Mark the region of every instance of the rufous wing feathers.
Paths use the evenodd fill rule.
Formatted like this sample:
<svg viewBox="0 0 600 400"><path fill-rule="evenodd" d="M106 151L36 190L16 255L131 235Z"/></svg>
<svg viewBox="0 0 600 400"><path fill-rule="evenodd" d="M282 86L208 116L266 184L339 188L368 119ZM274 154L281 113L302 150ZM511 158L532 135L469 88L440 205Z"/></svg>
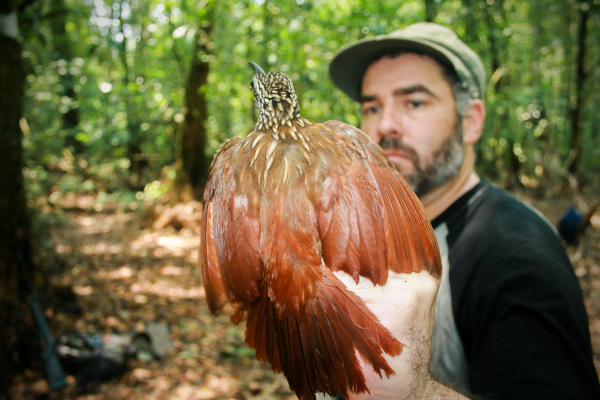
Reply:
<svg viewBox="0 0 600 400"><path fill-rule="evenodd" d="M400 273L420 272L423 268L436 277L441 276L441 262L434 234L419 201L379 147L357 128L335 121L310 126L304 135L310 138L310 149L322 148L324 158L298 169L300 176L319 176L310 170L318 165L322 174L326 170L323 181L315 181L316 188L299 178L293 189L262 193L266 183L252 185L242 183L244 157L258 141L265 142L267 138L228 141L213 162L205 196L205 207L202 224L201 264L208 305L213 314L218 313L228 299L238 306L230 320L236 324L246 320L246 343L256 350L256 358L269 362L274 370L285 374L291 387L301 399L315 399L315 393L322 392L332 395L369 392L355 351L381 376L394 374L383 354L395 356L401 353L402 345L378 320L365 304L336 278L332 271L345 271L357 281L361 275L368 278L376 285L385 285L389 271ZM276 159L269 176L280 176Z"/></svg>

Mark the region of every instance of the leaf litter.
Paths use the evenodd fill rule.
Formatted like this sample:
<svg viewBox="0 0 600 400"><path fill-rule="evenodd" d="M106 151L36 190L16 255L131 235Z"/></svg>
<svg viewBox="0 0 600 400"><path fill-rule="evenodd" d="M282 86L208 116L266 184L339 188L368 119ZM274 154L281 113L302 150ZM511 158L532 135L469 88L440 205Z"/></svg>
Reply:
<svg viewBox="0 0 600 400"><path fill-rule="evenodd" d="M107 209L97 212L86 201L73 198L74 207L61 210L67 223L53 226L50 233L55 253L64 257L66 266L63 272L52 278L56 285L70 286L78 296L83 311L80 317L64 314L57 310L48 310L53 331L76 329L82 332L129 332L151 322L161 322L170 324L172 346L166 359L148 362L129 360L127 371L120 377L100 384L98 392L79 396L74 392L75 378L68 376L69 387L56 392L50 392L46 381L40 373L28 370L19 377L11 389L14 399L39 399L43 398L100 400L108 398L117 400L146 399L193 400L296 399L282 374L274 374L269 365L255 360L254 351L244 344L243 333L244 326L233 326L227 317L232 310L229 305L220 317L212 318L204 302L204 293L198 268L199 226L202 205L197 202L179 203L172 207L160 206L148 214ZM600 217L596 216L582 243L576 248L567 249L583 291L589 317L595 367L600 372ZM522 196L518 197L541 210L554 223L570 204L565 200L540 201Z"/></svg>

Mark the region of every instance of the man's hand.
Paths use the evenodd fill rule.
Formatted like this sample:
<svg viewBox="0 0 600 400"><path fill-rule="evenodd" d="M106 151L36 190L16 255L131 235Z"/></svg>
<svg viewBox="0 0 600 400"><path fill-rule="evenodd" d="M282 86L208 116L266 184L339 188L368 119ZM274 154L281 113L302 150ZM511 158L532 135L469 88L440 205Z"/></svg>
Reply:
<svg viewBox="0 0 600 400"><path fill-rule="evenodd" d="M384 375L383 379L378 376L370 365L365 363L358 354L367 385L371 393L364 393L360 395L352 394L348 400L369 399L422 399L449 398L462 399L466 398L431 379L429 372L430 351L436 298L440 280L433 277L427 272L404 274L390 273L387 283L383 286L374 286L368 279L361 277L358 285L347 273L339 271L334 274L353 292L360 297L379 319L382 324L391 331L404 346L402 353L396 357L385 356L388 363L396 373L388 379Z"/></svg>
<svg viewBox="0 0 600 400"><path fill-rule="evenodd" d="M334 273L350 290L360 297L382 323L404 346L401 354L396 357L385 356L387 361L396 373L396 375L381 379L374 371L372 367L361 360L361 365L370 394L352 395L348 400L372 398L385 399L389 398L400 399L420 398L426 387L429 376L428 368L436 298L439 281L426 272L406 274L390 273L387 283L383 286L374 286L368 279L361 277L358 284L346 273L341 271Z"/></svg>

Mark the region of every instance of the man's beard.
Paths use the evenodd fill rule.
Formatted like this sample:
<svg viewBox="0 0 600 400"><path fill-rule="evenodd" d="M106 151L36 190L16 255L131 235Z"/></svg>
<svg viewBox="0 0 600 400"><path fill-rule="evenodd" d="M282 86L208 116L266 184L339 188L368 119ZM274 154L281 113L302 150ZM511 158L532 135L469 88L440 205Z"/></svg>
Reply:
<svg viewBox="0 0 600 400"><path fill-rule="evenodd" d="M453 133L432 156L431 162L426 165L422 165L421 159L418 153L411 147L403 143L398 138L391 136L386 136L381 139L379 144L384 149L393 149L401 151L408 158L413 162L415 169L411 174L402 174L413 191L419 196L426 194L431 190L447 182L458 174L464 162L464 147L462 125L462 119L458 118Z"/></svg>

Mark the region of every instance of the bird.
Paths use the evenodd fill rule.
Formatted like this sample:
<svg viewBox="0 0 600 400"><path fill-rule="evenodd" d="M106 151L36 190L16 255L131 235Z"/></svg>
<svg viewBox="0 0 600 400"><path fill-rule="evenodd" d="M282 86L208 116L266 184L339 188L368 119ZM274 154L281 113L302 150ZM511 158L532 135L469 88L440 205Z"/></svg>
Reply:
<svg viewBox="0 0 600 400"><path fill-rule="evenodd" d="M370 393L356 353L382 378L395 374L383 355L398 356L404 346L378 319L362 300L344 285L333 272L344 271L357 282L363 276L376 285L385 285L390 273L416 273L426 271L438 279L441 275L440 253L432 227L419 200L379 146L357 128L339 121L312 123L301 116L299 104L291 79L282 72L265 72L256 63L248 62L254 71L251 84L259 117L254 128L245 138L233 138L224 143L213 159L205 192L201 226L200 266L209 312L217 317L229 301L235 307L229 319L236 325L246 320L245 343L255 350L256 359L270 363L274 372L283 372L290 387L300 399L316 399L316 393L347 397L350 393Z"/></svg>

